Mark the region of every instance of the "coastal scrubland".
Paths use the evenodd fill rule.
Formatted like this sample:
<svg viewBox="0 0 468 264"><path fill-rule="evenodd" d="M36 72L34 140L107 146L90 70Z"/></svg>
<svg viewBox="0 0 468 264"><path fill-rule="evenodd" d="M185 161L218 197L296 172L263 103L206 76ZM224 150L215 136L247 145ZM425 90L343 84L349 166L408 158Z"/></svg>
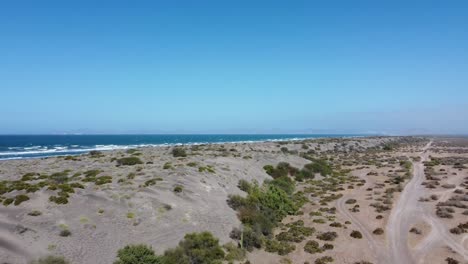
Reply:
<svg viewBox="0 0 468 264"><path fill-rule="evenodd" d="M140 148L105 152L94 151L83 155L7 161L0 161L0 259L6 263L183 263L397 263L411 263L416 260L426 263L466 263L468 242L464 237L468 231L468 139L454 138L397 137L365 137L361 138L335 138L274 142L213 144ZM408 204L406 210L402 201Z"/></svg>

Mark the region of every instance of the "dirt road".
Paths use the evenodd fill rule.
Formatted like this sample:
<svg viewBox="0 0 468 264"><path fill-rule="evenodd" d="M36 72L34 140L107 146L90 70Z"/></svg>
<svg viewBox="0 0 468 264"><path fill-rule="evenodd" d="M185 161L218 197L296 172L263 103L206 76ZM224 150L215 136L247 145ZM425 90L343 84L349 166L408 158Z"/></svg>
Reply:
<svg viewBox="0 0 468 264"><path fill-rule="evenodd" d="M399 263L403 264L420 263L428 263L424 260L424 256L436 245L446 245L468 260L468 251L464 248L462 244L456 241L449 232L446 226L436 217L432 211L426 210L418 200L426 195L426 190L421 184L425 179L423 162L428 158L428 149L432 141L425 146L421 155L421 162L413 162L413 177L405 187L393 209L386 227L387 231L388 253L388 263ZM431 231L412 253L408 245L408 237L409 231L412 226L420 221L424 221L431 225Z"/></svg>

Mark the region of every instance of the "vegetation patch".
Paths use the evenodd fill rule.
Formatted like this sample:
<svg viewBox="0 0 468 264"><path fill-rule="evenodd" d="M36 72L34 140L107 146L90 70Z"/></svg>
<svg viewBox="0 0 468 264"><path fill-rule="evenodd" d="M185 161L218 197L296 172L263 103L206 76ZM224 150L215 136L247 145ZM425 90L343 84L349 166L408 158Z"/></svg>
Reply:
<svg viewBox="0 0 468 264"><path fill-rule="evenodd" d="M122 165L127 166L131 166L139 164L143 164L143 162L137 157L125 157L123 158L117 159L117 165L122 166Z"/></svg>

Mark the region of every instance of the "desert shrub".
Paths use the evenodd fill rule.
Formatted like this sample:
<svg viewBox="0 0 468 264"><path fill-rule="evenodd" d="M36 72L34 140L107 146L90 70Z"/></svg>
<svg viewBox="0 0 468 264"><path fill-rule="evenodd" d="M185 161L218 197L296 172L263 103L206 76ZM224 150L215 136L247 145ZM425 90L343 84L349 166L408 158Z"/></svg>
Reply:
<svg viewBox="0 0 468 264"><path fill-rule="evenodd" d="M26 195L20 194L22 195L17 195L15 198L14 204L15 206L19 205L23 202L30 200L30 198Z"/></svg>
<svg viewBox="0 0 468 264"><path fill-rule="evenodd" d="M229 195L228 198L227 202L230 207L235 210L236 210L242 207L247 205L247 199L239 195Z"/></svg>
<svg viewBox="0 0 468 264"><path fill-rule="evenodd" d="M250 190L252 186L251 185L249 182L243 179L241 179L240 181L239 179L238 185L237 185L239 189L243 191L248 193Z"/></svg>
<svg viewBox="0 0 468 264"><path fill-rule="evenodd" d="M40 258L37 260L31 262L31 264L69 264L69 262L62 257L56 256L45 256L47 257Z"/></svg>
<svg viewBox="0 0 468 264"><path fill-rule="evenodd" d="M279 254L280 255L285 255L295 250L295 246L283 241L271 240L267 239L265 245L265 250L268 252L275 252Z"/></svg>
<svg viewBox="0 0 468 264"><path fill-rule="evenodd" d="M192 167L196 167L197 165L197 163L195 162L191 162L187 164L187 166Z"/></svg>
<svg viewBox="0 0 468 264"><path fill-rule="evenodd" d="M315 229L310 227L306 227L304 226L304 222L302 220L298 220L298 221L288 224L289 230L286 232L282 232L277 235L276 234L276 239L280 241L296 242L300 242L304 240L307 237L311 235L315 232Z"/></svg>
<svg viewBox="0 0 468 264"><path fill-rule="evenodd" d="M173 157L186 157L187 155L187 154L184 148L180 147L175 147L172 149L172 153Z"/></svg>
<svg viewBox="0 0 468 264"><path fill-rule="evenodd" d="M446 264L459 264L459 261L450 257L448 257L444 260L448 263Z"/></svg>
<svg viewBox="0 0 468 264"><path fill-rule="evenodd" d="M172 169L173 168L172 163L168 162L167 162L163 165L163 169Z"/></svg>
<svg viewBox="0 0 468 264"><path fill-rule="evenodd" d="M252 237L261 241L264 236L271 237L273 229L286 215L291 215L296 213L298 209L298 206L295 200L283 190L277 186L269 182L262 185L261 187L256 183L251 184L246 198L236 195L229 196L228 203L231 207L238 211L238 217L244 227L244 241L245 239L245 229L252 233ZM261 247L262 243L254 240L250 242L256 246Z"/></svg>
<svg viewBox="0 0 468 264"><path fill-rule="evenodd" d="M3 205L6 206L7 206L14 202L14 199L12 198L7 198L3 201Z"/></svg>
<svg viewBox="0 0 468 264"><path fill-rule="evenodd" d="M59 235L63 237L66 237L71 236L72 232L67 229L64 229L60 231Z"/></svg>
<svg viewBox="0 0 468 264"><path fill-rule="evenodd" d="M97 177L95 181L96 186L97 185L101 185L109 183L112 183L112 177L110 176L100 176L102 177Z"/></svg>
<svg viewBox="0 0 468 264"><path fill-rule="evenodd" d="M334 249L334 246L331 244L325 243L322 247L322 248L325 252L325 250L330 250Z"/></svg>
<svg viewBox="0 0 468 264"><path fill-rule="evenodd" d="M332 257L328 256L325 256L321 257L317 259L316 259L314 263L317 264L324 264L329 263L334 261L334 259Z"/></svg>
<svg viewBox="0 0 468 264"><path fill-rule="evenodd" d="M128 245L121 249L117 253L117 259L113 264L158 264L162 263L160 256L157 256L152 248L143 244L138 245Z"/></svg>
<svg viewBox="0 0 468 264"><path fill-rule="evenodd" d="M337 227L338 228L342 227L342 224L338 222L332 222L329 226L333 227Z"/></svg>
<svg viewBox="0 0 468 264"><path fill-rule="evenodd" d="M49 199L50 202L53 202L57 204L67 204L68 202L68 201L67 197L61 196L50 196Z"/></svg>
<svg viewBox="0 0 468 264"><path fill-rule="evenodd" d="M318 239L326 241L331 241L335 240L338 236L338 234L336 232L332 231L327 231L329 232L325 232L318 235L317 236Z"/></svg>
<svg viewBox="0 0 468 264"><path fill-rule="evenodd" d="M179 193L183 191L183 186L179 185L176 185L173 190L175 193Z"/></svg>
<svg viewBox="0 0 468 264"><path fill-rule="evenodd" d="M246 251L242 248L238 246L231 242L224 245L223 246L226 252L225 260L230 261L239 261L244 259L246 255Z"/></svg>
<svg viewBox="0 0 468 264"><path fill-rule="evenodd" d="M312 159L313 162L305 165L304 168L305 171L308 171L313 174L315 173L319 173L323 176L331 175L333 172L333 170L331 166L326 160L322 159Z"/></svg>
<svg viewBox="0 0 468 264"><path fill-rule="evenodd" d="M269 182L269 184L276 186L284 191L289 195L290 195L294 192L295 188L295 186L294 182L290 178L286 176L282 176L282 177L275 178L275 179Z"/></svg>
<svg viewBox="0 0 468 264"><path fill-rule="evenodd" d="M304 247L304 251L310 253L310 254L314 254L323 252L322 247L321 249L318 242L314 240L311 240L307 242Z"/></svg>
<svg viewBox="0 0 468 264"><path fill-rule="evenodd" d="M261 248L262 246L262 241L261 237L250 228L248 227L242 229L235 228L231 231L230 236L233 239L239 241L241 248L251 251L255 248Z"/></svg>
<svg viewBox="0 0 468 264"><path fill-rule="evenodd" d="M91 156L101 156L102 154L102 152L101 151L93 150L94 151L90 151L89 154Z"/></svg>
<svg viewBox="0 0 468 264"><path fill-rule="evenodd" d="M83 189L86 187L80 183L76 182L73 183L72 184L71 182L70 187L74 188L78 188Z"/></svg>
<svg viewBox="0 0 468 264"><path fill-rule="evenodd" d="M38 216L42 215L42 212L37 210L36 210L29 212L28 215L31 216Z"/></svg>
<svg viewBox="0 0 468 264"><path fill-rule="evenodd" d="M355 204L357 202L356 199L349 199L344 202L347 204Z"/></svg>
<svg viewBox="0 0 468 264"><path fill-rule="evenodd" d="M184 239L179 244L176 248L168 250L164 253L163 260L163 264L211 264L220 263L224 259L225 253L219 244L219 240L213 237L211 233L207 232L203 232L201 233L193 233L185 235Z"/></svg>
<svg viewBox="0 0 468 264"><path fill-rule="evenodd" d="M88 178L93 178L95 177L100 173L102 172L99 170L89 170L85 172L84 173L85 177Z"/></svg>
<svg viewBox="0 0 468 264"><path fill-rule="evenodd" d="M267 165L263 167L267 174L268 174L274 178L277 178L287 176L290 174L293 175L297 172L297 169L291 166L289 163L285 162L280 162L274 167L271 165Z"/></svg>
<svg viewBox="0 0 468 264"><path fill-rule="evenodd" d="M117 164L120 165L130 166L139 164L143 164L143 162L137 157L125 157L123 158L117 159Z"/></svg>
<svg viewBox="0 0 468 264"><path fill-rule="evenodd" d="M215 171L213 167L209 165L205 166L202 166L198 168L199 172L204 172L206 171L211 173L215 173Z"/></svg>
<svg viewBox="0 0 468 264"><path fill-rule="evenodd" d="M353 230L350 235L352 237L357 239L361 239L362 237L362 236L361 232L354 230Z"/></svg>
<svg viewBox="0 0 468 264"><path fill-rule="evenodd" d="M49 176L50 177L48 178L56 183L66 183L64 182L68 181L68 175L69 171L65 170L66 171L58 172L54 173Z"/></svg>
<svg viewBox="0 0 468 264"><path fill-rule="evenodd" d="M381 228L376 228L373 232L373 234L378 235L380 235L384 233L384 230Z"/></svg>

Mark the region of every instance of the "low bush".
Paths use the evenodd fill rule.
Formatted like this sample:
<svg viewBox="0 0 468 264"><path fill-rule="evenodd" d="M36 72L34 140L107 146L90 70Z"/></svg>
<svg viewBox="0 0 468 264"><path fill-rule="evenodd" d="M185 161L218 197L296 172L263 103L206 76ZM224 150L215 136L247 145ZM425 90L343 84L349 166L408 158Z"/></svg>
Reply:
<svg viewBox="0 0 468 264"><path fill-rule="evenodd" d="M66 237L71 236L72 232L67 229L64 229L60 231L59 235L63 237Z"/></svg>
<svg viewBox="0 0 468 264"><path fill-rule="evenodd" d="M309 240L304 247L304 251L311 254L314 254L323 252L323 251L318 242L314 240Z"/></svg>
<svg viewBox="0 0 468 264"><path fill-rule="evenodd" d="M162 263L167 264L210 264L221 263L224 259L225 253L219 244L219 240L213 237L211 233L207 232L203 232L201 233L193 233L185 235L184 239L179 244L176 248L168 250L164 254Z"/></svg>
<svg viewBox="0 0 468 264"><path fill-rule="evenodd" d="M37 260L31 262L31 264L69 264L69 262L62 257L56 256L45 256L47 257L40 258Z"/></svg>
<svg viewBox="0 0 468 264"><path fill-rule="evenodd" d="M128 245L121 249L117 253L117 259L114 264L147 264L162 264L160 256L157 256L152 248L146 245L141 244L139 245Z"/></svg>
<svg viewBox="0 0 468 264"><path fill-rule="evenodd" d="M17 195L15 198L14 204L15 206L19 205L24 202L30 200L30 198L26 195L20 194L22 195Z"/></svg>
<svg viewBox="0 0 468 264"><path fill-rule="evenodd" d="M38 216L42 215L42 212L37 210L36 210L29 212L28 215L31 216Z"/></svg>
<svg viewBox="0 0 468 264"><path fill-rule="evenodd" d="M362 236L361 232L354 230L353 230L350 235L352 237L357 239L361 239L362 237Z"/></svg>
<svg viewBox="0 0 468 264"><path fill-rule="evenodd" d="M179 193L183 191L183 186L179 185L176 185L173 190L174 192Z"/></svg>
<svg viewBox="0 0 468 264"><path fill-rule="evenodd" d="M175 147L172 149L172 153L173 157L186 157L187 155L187 154L184 148L180 147Z"/></svg>
<svg viewBox="0 0 468 264"><path fill-rule="evenodd" d="M380 235L384 233L384 230L381 228L376 228L373 232L373 234L378 235Z"/></svg>
<svg viewBox="0 0 468 264"><path fill-rule="evenodd" d="M316 259L314 263L317 264L324 264L329 263L334 261L334 259L332 257L328 256L325 256L321 257L317 259Z"/></svg>
<svg viewBox="0 0 468 264"><path fill-rule="evenodd" d="M295 246L283 241L271 240L267 239L265 245L265 251L274 253L278 253L278 255L285 255L295 250Z"/></svg>
<svg viewBox="0 0 468 264"><path fill-rule="evenodd" d="M325 232L318 235L317 236L318 239L326 241L331 241L335 240L338 236L338 234L336 232L332 231L327 231L329 232Z"/></svg>
<svg viewBox="0 0 468 264"><path fill-rule="evenodd" d="M123 158L117 159L117 164L120 165L130 166L139 164L143 164L143 162L137 157L125 157Z"/></svg>

